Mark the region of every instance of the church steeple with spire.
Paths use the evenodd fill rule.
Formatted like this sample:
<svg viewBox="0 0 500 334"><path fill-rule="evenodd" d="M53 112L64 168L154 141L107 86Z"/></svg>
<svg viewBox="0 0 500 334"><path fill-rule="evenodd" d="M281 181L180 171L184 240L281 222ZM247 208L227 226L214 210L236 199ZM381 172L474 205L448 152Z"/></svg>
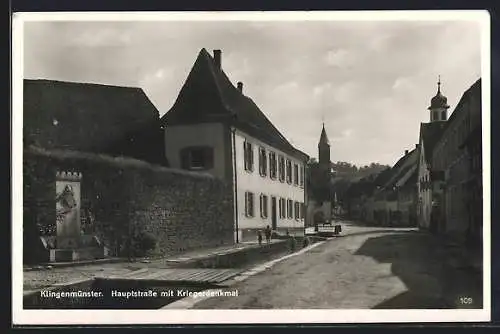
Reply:
<svg viewBox="0 0 500 334"><path fill-rule="evenodd" d="M325 128L324 124L323 122L320 138L318 145L319 164L325 166L329 166L331 161L330 160L330 144Z"/></svg>
<svg viewBox="0 0 500 334"><path fill-rule="evenodd" d="M437 84L438 88L436 95L431 99L431 103L428 109L430 112L430 122L447 121L447 111L450 106L447 103L447 97L441 94L441 81L439 75Z"/></svg>

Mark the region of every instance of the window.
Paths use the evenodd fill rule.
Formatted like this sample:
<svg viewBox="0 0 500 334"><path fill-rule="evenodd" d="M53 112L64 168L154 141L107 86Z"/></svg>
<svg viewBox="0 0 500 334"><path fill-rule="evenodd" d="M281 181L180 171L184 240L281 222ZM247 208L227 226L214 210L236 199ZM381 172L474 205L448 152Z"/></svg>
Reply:
<svg viewBox="0 0 500 334"><path fill-rule="evenodd" d="M266 176L267 174L267 156L265 148L261 147L259 149L259 172L261 176Z"/></svg>
<svg viewBox="0 0 500 334"><path fill-rule="evenodd" d="M299 183L300 187L304 187L304 177L305 175L304 170L304 166L300 166Z"/></svg>
<svg viewBox="0 0 500 334"><path fill-rule="evenodd" d="M253 170L254 161L253 158L253 147L251 143L247 141L245 141L244 144L244 162L245 170L252 172Z"/></svg>
<svg viewBox="0 0 500 334"><path fill-rule="evenodd" d="M287 183L291 184L292 182L292 164L290 160L288 158L286 161L286 177Z"/></svg>
<svg viewBox="0 0 500 334"><path fill-rule="evenodd" d="M248 217L254 217L254 194L251 192L245 192L245 215Z"/></svg>
<svg viewBox="0 0 500 334"><path fill-rule="evenodd" d="M294 164L294 185L298 185L299 183L299 166L296 164Z"/></svg>
<svg viewBox="0 0 500 334"><path fill-rule="evenodd" d="M300 208L300 218L302 221L305 217L305 203L301 203Z"/></svg>
<svg viewBox="0 0 500 334"><path fill-rule="evenodd" d="M268 216L268 196L263 194L261 194L260 197L260 210L261 218L267 218Z"/></svg>
<svg viewBox="0 0 500 334"><path fill-rule="evenodd" d="M291 219L292 217L293 219L293 202L290 198L287 202L287 218Z"/></svg>
<svg viewBox="0 0 500 334"><path fill-rule="evenodd" d="M441 116L442 120L446 120L446 111L442 111L442 118Z"/></svg>
<svg viewBox="0 0 500 334"><path fill-rule="evenodd" d="M197 146L193 147L187 147L181 150L180 152L181 168L188 170L207 170L213 168L213 148L208 146Z"/></svg>
<svg viewBox="0 0 500 334"><path fill-rule="evenodd" d="M298 220L300 219L300 204L299 202L295 202L294 205L294 207L295 219Z"/></svg>
<svg viewBox="0 0 500 334"><path fill-rule="evenodd" d="M285 180L285 160L283 156L279 156L279 180L282 182L286 181Z"/></svg>
<svg viewBox="0 0 500 334"><path fill-rule="evenodd" d="M284 198L280 198L279 203L279 218L282 219L286 218L286 205L285 200Z"/></svg>
<svg viewBox="0 0 500 334"><path fill-rule="evenodd" d="M270 178L272 179L276 179L277 175L277 166L276 153L274 152L269 152L269 160L270 174Z"/></svg>

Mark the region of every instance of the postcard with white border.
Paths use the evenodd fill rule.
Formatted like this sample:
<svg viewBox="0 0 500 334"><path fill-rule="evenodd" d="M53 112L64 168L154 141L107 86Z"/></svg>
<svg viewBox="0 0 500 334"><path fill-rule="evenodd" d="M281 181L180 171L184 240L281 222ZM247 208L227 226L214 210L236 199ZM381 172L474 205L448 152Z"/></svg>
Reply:
<svg viewBox="0 0 500 334"><path fill-rule="evenodd" d="M276 12L148 12L14 13L13 22L12 202L13 206L13 323L19 325L82 324L173 324L489 322L490 318L490 17L487 11L442 11Z"/></svg>

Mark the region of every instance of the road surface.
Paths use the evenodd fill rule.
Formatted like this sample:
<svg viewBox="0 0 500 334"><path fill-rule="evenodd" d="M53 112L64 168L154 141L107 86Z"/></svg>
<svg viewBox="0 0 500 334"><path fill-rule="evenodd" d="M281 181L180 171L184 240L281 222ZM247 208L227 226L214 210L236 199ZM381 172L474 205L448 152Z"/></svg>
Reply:
<svg viewBox="0 0 500 334"><path fill-rule="evenodd" d="M230 287L238 289L238 297L216 297L200 301L192 307L198 309L302 309L309 308L367 309L374 308L393 309L402 308L482 308L481 274L469 268L460 266L460 261L452 257L448 248L436 237L413 229L382 228L361 226L351 223L343 223L343 236L331 240L302 254L283 261L266 271Z"/></svg>

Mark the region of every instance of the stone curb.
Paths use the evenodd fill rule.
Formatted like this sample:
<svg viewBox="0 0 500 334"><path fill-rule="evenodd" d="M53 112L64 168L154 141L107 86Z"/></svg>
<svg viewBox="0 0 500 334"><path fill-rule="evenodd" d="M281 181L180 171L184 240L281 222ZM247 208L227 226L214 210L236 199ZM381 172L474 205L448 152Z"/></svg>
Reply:
<svg viewBox="0 0 500 334"><path fill-rule="evenodd" d="M232 285L243 281L251 277L271 268L278 263L290 258L304 253L327 242L328 241L334 238L328 238L327 240L318 242L313 244L298 251L281 257L277 259L269 261L263 264L258 265L244 272L225 282L224 283L225 288L217 289L208 289L201 292L208 295L213 291L222 290ZM188 296L167 305L160 309L189 309L198 303L202 301L214 297L208 296L198 297Z"/></svg>

